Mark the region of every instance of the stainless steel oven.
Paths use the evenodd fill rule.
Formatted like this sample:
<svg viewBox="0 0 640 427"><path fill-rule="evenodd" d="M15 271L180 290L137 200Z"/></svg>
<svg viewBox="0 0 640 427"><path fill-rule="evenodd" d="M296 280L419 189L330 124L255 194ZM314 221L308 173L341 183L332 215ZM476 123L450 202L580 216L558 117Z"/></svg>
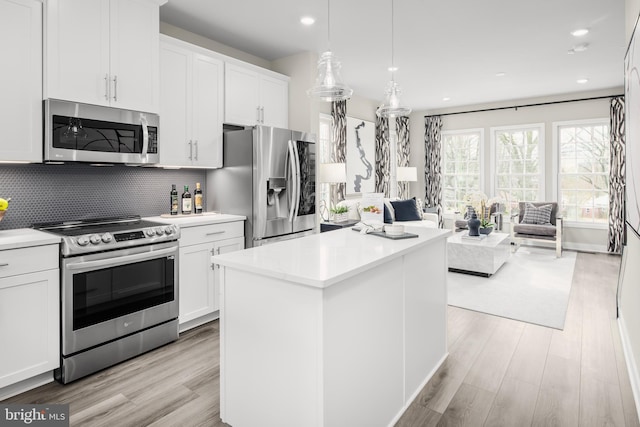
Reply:
<svg viewBox="0 0 640 427"><path fill-rule="evenodd" d="M101 220L100 224L85 225L70 224L35 228L63 235L60 266L61 276L61 366L55 373L56 379L64 384L177 339L178 335L178 229L174 226L151 223L135 218L122 222Z"/></svg>

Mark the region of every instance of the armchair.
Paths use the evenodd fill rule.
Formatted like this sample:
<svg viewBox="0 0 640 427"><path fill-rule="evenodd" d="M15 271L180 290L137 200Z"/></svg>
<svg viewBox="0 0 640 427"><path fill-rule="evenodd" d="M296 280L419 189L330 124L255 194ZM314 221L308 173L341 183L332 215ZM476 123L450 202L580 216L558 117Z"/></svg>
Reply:
<svg viewBox="0 0 640 427"><path fill-rule="evenodd" d="M512 241L516 246L516 251L524 239L541 242L555 242L556 257L562 257L562 219L558 214L558 206L556 202L519 202L519 212L511 216L511 237ZM547 223L546 219L542 220L537 215L539 208L546 206L551 204L551 209ZM526 212L528 205L533 205L533 209L529 207L529 212ZM529 213L527 220L525 220L525 213ZM534 218L533 222L530 217Z"/></svg>

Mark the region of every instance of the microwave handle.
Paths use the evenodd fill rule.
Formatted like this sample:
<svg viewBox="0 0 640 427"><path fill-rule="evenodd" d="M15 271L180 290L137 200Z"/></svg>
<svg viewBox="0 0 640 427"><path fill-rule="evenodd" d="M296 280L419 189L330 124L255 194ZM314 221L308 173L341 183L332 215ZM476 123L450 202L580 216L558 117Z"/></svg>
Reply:
<svg viewBox="0 0 640 427"><path fill-rule="evenodd" d="M143 136L142 157L146 160L148 150L149 138L148 127L148 123L144 114L141 114L140 119L140 121L142 126Z"/></svg>

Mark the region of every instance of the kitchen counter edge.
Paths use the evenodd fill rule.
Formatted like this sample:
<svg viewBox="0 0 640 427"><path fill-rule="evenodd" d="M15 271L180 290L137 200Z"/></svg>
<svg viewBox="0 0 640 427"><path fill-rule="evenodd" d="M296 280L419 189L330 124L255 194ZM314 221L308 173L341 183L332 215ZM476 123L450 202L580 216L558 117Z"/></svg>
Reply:
<svg viewBox="0 0 640 427"><path fill-rule="evenodd" d="M415 227L407 230L412 233L418 234L419 238L402 240L392 240L374 236L361 235L349 229L342 229L279 242L273 244L220 255L213 256L212 261L223 266L318 288L326 288L380 264L402 256L424 246L439 240L446 240L451 234L450 230ZM331 259L322 261L318 259L329 253L333 253ZM295 253L299 256L297 262L292 262Z"/></svg>
<svg viewBox="0 0 640 427"><path fill-rule="evenodd" d="M61 237L49 233L29 228L23 228L19 229L0 230L0 251L7 250L55 244L59 244L61 241Z"/></svg>
<svg viewBox="0 0 640 427"><path fill-rule="evenodd" d="M151 221L177 225L181 228L193 227L198 226L247 220L245 216L226 214L204 215L200 215L194 214L193 216L167 217L156 216L142 218Z"/></svg>

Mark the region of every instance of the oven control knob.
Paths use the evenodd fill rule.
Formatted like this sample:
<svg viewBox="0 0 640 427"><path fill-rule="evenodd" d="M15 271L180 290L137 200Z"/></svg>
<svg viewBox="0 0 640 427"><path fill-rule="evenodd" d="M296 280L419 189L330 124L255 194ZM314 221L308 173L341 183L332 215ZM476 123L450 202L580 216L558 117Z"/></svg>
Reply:
<svg viewBox="0 0 640 427"><path fill-rule="evenodd" d="M96 234L94 234L89 237L90 242L95 245L95 244L99 244L102 240L100 236Z"/></svg>
<svg viewBox="0 0 640 427"><path fill-rule="evenodd" d="M110 243L111 242L113 238L111 234L109 233L104 233L101 237L102 242L106 243Z"/></svg>
<svg viewBox="0 0 640 427"><path fill-rule="evenodd" d="M165 234L170 235L173 233L173 230L171 226L166 226L164 229Z"/></svg>
<svg viewBox="0 0 640 427"><path fill-rule="evenodd" d="M89 238L86 236L79 236L76 241L79 246L86 246L89 242Z"/></svg>
<svg viewBox="0 0 640 427"><path fill-rule="evenodd" d="M146 229L145 232L146 235L150 237L155 235L155 233L154 229Z"/></svg>
<svg viewBox="0 0 640 427"><path fill-rule="evenodd" d="M162 236L164 233L164 231L162 227L158 227L155 229L155 233L159 236Z"/></svg>

